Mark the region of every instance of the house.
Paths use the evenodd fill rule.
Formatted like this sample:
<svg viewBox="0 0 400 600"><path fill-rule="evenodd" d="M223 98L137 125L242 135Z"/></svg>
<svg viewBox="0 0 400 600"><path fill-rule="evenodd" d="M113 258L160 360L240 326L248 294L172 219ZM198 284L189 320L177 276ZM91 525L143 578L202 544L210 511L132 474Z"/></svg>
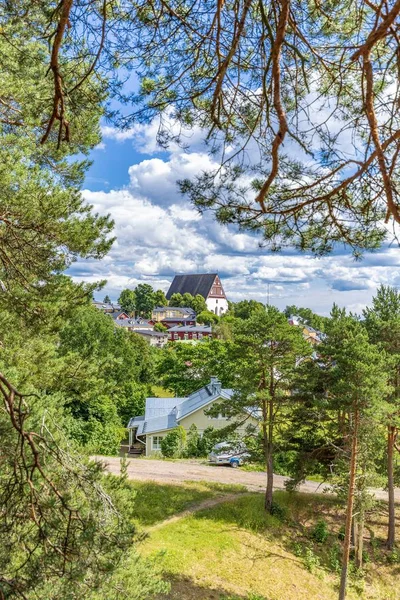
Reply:
<svg viewBox="0 0 400 600"><path fill-rule="evenodd" d="M160 347L164 347L168 342L168 334L164 332L160 332L152 330L146 329L135 329L133 332L141 336L152 346Z"/></svg>
<svg viewBox="0 0 400 600"><path fill-rule="evenodd" d="M205 338L211 337L212 333L212 329L210 326L200 325L178 325L168 329L167 333L168 335L169 341L176 341L201 340Z"/></svg>
<svg viewBox="0 0 400 600"><path fill-rule="evenodd" d="M186 327L195 326L196 324L196 317L190 318L185 318L179 319L178 317L172 318L166 318L159 322L169 329L173 327L180 327L178 326Z"/></svg>
<svg viewBox="0 0 400 600"><path fill-rule="evenodd" d="M152 314L152 320L157 322L161 322L167 319L176 319L180 320L187 319L196 319L196 314L194 310L190 308L184 307L173 307L167 306L165 307L157 307L153 309Z"/></svg>
<svg viewBox="0 0 400 600"><path fill-rule="evenodd" d="M289 324L295 326L301 327L302 329L304 339L312 345L317 345L321 343L325 337L323 333L319 331L304 323L300 317L294 316L290 316L288 320Z"/></svg>
<svg viewBox="0 0 400 600"><path fill-rule="evenodd" d="M161 442L167 433L179 425L187 431L193 424L197 426L198 431L201 436L205 429L211 426L220 430L233 422L222 413L213 418L205 413L214 403L233 399L234 393L232 389L222 388L221 383L216 377L212 377L209 384L186 397L177 398L157 398L151 397L146 399L145 414L131 419L128 424L129 436L129 448L134 453L138 453L142 448L147 456L161 450ZM248 408L246 419L240 418L241 423L237 430L240 435L244 435L249 424L258 425L258 419L255 410Z"/></svg>
<svg viewBox="0 0 400 600"><path fill-rule="evenodd" d="M110 315L113 319L118 321L121 320L127 320L131 318L128 313L124 312L115 312Z"/></svg>
<svg viewBox="0 0 400 600"><path fill-rule="evenodd" d="M166 295L168 301L173 294L179 293L182 294L188 293L195 297L198 293L206 300L207 309L217 315L221 315L228 310L228 302L226 297L218 274L215 273L211 274L198 274L176 275Z"/></svg>
<svg viewBox="0 0 400 600"><path fill-rule="evenodd" d="M93 306L105 313L115 313L121 311L121 306L117 303L106 303L97 301L93 301Z"/></svg>
<svg viewBox="0 0 400 600"><path fill-rule="evenodd" d="M123 317L114 319L115 326L122 327L141 336L152 346L162 347L167 344L169 338L167 333L163 332L154 331L154 324L152 321L141 318L135 318L137 319Z"/></svg>
<svg viewBox="0 0 400 600"><path fill-rule="evenodd" d="M196 314L193 309L184 307L156 307L152 313L152 321L160 323L169 329L169 328L180 325L187 326L192 326L196 325Z"/></svg>

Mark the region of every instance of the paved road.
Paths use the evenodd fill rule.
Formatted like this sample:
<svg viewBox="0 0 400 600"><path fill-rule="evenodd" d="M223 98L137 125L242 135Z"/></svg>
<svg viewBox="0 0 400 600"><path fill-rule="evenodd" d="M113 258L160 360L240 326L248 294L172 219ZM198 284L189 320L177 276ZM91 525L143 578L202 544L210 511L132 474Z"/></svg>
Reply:
<svg viewBox="0 0 400 600"><path fill-rule="evenodd" d="M194 461L184 461L174 462L159 460L137 459L128 459L127 471L129 479L144 481L149 480L165 483L180 483L184 481L209 481L227 484L242 484L250 491L264 491L266 483L266 474L262 472L250 472L232 468L228 466L207 466ZM104 463L108 471L115 474L120 474L120 458L97 456L93 458ZM308 493L322 492L328 486L312 481L307 481L300 486L300 491ZM285 476L274 475L274 489L284 489ZM387 500L387 493L383 490L374 490L374 494L378 499ZM397 488L395 494L396 501L400 503L400 489Z"/></svg>

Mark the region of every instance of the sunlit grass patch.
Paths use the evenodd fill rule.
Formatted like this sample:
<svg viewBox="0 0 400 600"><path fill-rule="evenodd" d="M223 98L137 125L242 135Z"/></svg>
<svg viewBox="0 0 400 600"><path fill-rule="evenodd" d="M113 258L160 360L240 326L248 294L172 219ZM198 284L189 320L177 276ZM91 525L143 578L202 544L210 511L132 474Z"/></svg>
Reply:
<svg viewBox="0 0 400 600"><path fill-rule="evenodd" d="M337 587L339 579L341 548L338 533L344 517L343 509L336 497L319 494L305 494L280 491L274 493L274 503L281 508L274 517L265 512L263 494L243 494L232 500L201 510L150 533L150 537L144 542L142 550L145 556L154 556L161 551L163 566L168 576L173 578L172 592L164 597L169 600L250 600L250 598L266 600L333 600L337 598ZM387 564L381 556L378 562L366 564L364 579L351 574L348 600L361 598L367 600L400 600L397 578L400 574L400 564ZM190 595L179 595L182 589L177 581L190 581Z"/></svg>
<svg viewBox="0 0 400 600"><path fill-rule="evenodd" d="M186 509L190 506L198 503L214 496L215 492L209 487L200 484L187 482L184 485L160 484L153 482L130 482L136 493L134 499L135 513L138 523L143 526L151 526L172 516Z"/></svg>

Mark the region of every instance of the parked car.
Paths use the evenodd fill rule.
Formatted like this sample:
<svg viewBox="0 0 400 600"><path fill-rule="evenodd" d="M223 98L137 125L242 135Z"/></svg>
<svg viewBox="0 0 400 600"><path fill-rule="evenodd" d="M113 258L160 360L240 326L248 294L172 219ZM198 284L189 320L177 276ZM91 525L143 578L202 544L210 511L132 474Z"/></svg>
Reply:
<svg viewBox="0 0 400 600"><path fill-rule="evenodd" d="M229 465L234 468L236 468L243 464L250 456L245 445L240 442L236 443L222 442L215 445L209 455L209 462L214 464Z"/></svg>

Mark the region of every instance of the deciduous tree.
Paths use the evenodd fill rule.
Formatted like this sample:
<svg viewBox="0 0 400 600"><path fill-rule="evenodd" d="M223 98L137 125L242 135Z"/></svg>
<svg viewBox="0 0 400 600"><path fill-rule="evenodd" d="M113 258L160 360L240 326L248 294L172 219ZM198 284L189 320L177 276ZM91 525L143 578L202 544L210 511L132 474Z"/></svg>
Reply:
<svg viewBox="0 0 400 600"><path fill-rule="evenodd" d="M120 304L122 310L130 315L134 314L136 307L136 296L134 291L129 289L124 289L121 293L118 299L118 303Z"/></svg>

